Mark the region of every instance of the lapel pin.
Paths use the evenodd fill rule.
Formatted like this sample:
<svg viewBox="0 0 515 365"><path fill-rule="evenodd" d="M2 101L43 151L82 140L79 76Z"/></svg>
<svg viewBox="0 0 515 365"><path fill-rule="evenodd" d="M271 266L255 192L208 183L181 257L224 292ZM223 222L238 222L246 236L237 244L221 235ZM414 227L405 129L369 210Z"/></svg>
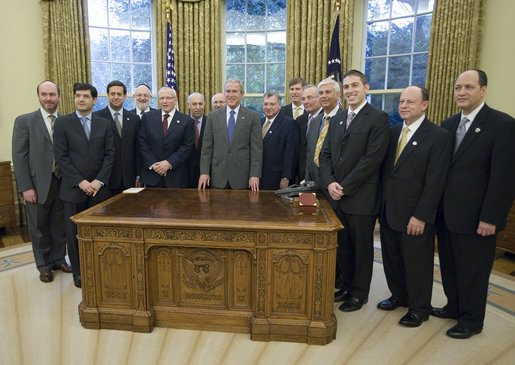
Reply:
<svg viewBox="0 0 515 365"><path fill-rule="evenodd" d="M418 144L417 141L413 141L412 144L414 146L416 146Z"/></svg>
<svg viewBox="0 0 515 365"><path fill-rule="evenodd" d="M178 120L175 122L178 124L181 122Z"/></svg>
<svg viewBox="0 0 515 365"><path fill-rule="evenodd" d="M480 133L481 129L480 128L476 128L475 131L475 133Z"/></svg>
<svg viewBox="0 0 515 365"><path fill-rule="evenodd" d="M343 121L339 121L341 122L338 124L342 125L343 123Z"/></svg>

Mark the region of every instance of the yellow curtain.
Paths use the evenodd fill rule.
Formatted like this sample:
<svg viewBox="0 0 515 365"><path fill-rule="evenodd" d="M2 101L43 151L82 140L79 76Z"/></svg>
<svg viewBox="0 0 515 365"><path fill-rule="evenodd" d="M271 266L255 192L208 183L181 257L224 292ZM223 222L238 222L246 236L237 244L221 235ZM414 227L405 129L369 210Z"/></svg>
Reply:
<svg viewBox="0 0 515 365"><path fill-rule="evenodd" d="M336 2L332 0L306 1L298 0L292 0L287 2L287 65L286 84L292 77L303 77L310 83L317 83L326 77L327 64L331 38L337 11ZM352 42L352 25L354 4L353 0L340 1L340 49L342 61L342 73L346 72L351 64Z"/></svg>
<svg viewBox="0 0 515 365"><path fill-rule="evenodd" d="M73 98L73 85L77 82L91 82L89 39L87 16L87 0L70 1L66 0L45 0L40 2L42 7L42 23L45 70L45 78L56 82L61 91L61 101L59 109L62 113L71 113L75 108Z"/></svg>
<svg viewBox="0 0 515 365"><path fill-rule="evenodd" d="M458 109L453 100L453 88L455 80L459 73L467 69L477 68L479 63L484 16L485 0L436 0L434 9L431 30L427 69L426 87L431 93L431 105L428 112L428 116L433 122L440 124L442 120L456 113Z"/></svg>
<svg viewBox="0 0 515 365"><path fill-rule="evenodd" d="M222 74L221 21L222 5L220 0L171 0L171 21L174 53L179 95L178 105L180 110L187 113L187 98L190 93L196 91L205 95L206 101L206 114L210 109L210 96L222 91ZM165 84L166 36L166 13L163 7L164 0L156 0L156 32L157 70L158 88Z"/></svg>

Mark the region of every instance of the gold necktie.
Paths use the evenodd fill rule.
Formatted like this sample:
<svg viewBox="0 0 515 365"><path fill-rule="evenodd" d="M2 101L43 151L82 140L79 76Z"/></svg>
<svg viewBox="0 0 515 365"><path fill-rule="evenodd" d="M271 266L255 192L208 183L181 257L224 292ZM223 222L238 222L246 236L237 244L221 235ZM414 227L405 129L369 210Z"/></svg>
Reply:
<svg viewBox="0 0 515 365"><path fill-rule="evenodd" d="M262 137L264 140L264 138L270 127L271 123L269 119L267 119L265 124L263 125L262 132Z"/></svg>
<svg viewBox="0 0 515 365"><path fill-rule="evenodd" d="M299 117L300 111L300 107L296 107L298 106L294 107L294 111L293 118L296 119Z"/></svg>
<svg viewBox="0 0 515 365"><path fill-rule="evenodd" d="M120 113L118 112L116 112L114 122L115 120L115 125L120 136L121 138L122 134L122 127L119 118Z"/></svg>
<svg viewBox="0 0 515 365"><path fill-rule="evenodd" d="M329 120L330 117L326 114L323 126L318 139L317 142L314 157L314 162L319 168L319 156L328 130Z"/></svg>
<svg viewBox="0 0 515 365"><path fill-rule="evenodd" d="M407 138L409 131L410 131L408 127L404 127L401 138L398 143L396 152L394 164L396 163L400 155L405 147L407 143Z"/></svg>

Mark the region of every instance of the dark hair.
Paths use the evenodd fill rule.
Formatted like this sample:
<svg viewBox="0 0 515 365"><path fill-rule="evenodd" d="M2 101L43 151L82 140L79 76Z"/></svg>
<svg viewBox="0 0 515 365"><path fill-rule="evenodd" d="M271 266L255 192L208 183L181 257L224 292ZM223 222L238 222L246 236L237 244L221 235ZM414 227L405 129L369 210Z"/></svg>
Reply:
<svg viewBox="0 0 515 365"><path fill-rule="evenodd" d="M429 97L430 95L429 90L424 87L423 87L416 85L411 85L414 87L418 88L421 92L422 97L422 101L429 101Z"/></svg>
<svg viewBox="0 0 515 365"><path fill-rule="evenodd" d="M37 85L37 95L39 95L39 88L42 83L48 82L52 83L56 86L57 90L57 94L60 95L60 90L58 85L54 82L50 80L45 80L43 81Z"/></svg>
<svg viewBox="0 0 515 365"><path fill-rule="evenodd" d="M126 87L121 81L117 80L112 80L107 86L107 94L109 94L109 89L114 86L120 86L123 88L123 92L125 96L127 94L127 90Z"/></svg>
<svg viewBox="0 0 515 365"><path fill-rule="evenodd" d="M76 92L80 90L89 90L93 98L97 98L98 93L96 88L92 85L88 83L81 83L79 82L74 84L73 88L74 96Z"/></svg>
<svg viewBox="0 0 515 365"><path fill-rule="evenodd" d="M342 81L347 77L352 75L357 76L360 78L364 86L365 85L367 84L367 77L361 72L357 70L352 69L348 71L342 76Z"/></svg>
<svg viewBox="0 0 515 365"><path fill-rule="evenodd" d="M137 85L136 89L141 86L144 86L148 88L151 93L152 93L152 91L150 87L146 84L142 83L142 84Z"/></svg>
<svg viewBox="0 0 515 365"><path fill-rule="evenodd" d="M480 87L487 86L487 82L488 82L486 73L483 71L479 69L474 69L478 74L478 82L480 86Z"/></svg>
<svg viewBox="0 0 515 365"><path fill-rule="evenodd" d="M305 79L300 77L296 77L294 78L293 78L289 81L288 86L289 88L294 85L299 83L303 84L302 85L303 88L307 83Z"/></svg>

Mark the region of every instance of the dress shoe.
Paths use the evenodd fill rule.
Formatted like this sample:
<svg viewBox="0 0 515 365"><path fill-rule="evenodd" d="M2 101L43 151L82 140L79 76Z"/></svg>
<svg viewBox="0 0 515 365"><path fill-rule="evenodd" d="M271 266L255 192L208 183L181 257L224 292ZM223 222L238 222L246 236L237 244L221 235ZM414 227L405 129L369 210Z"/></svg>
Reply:
<svg viewBox="0 0 515 365"><path fill-rule="evenodd" d="M40 273L39 278L41 282L48 283L53 281L53 275L51 271L52 270L45 270L41 272Z"/></svg>
<svg viewBox="0 0 515 365"><path fill-rule="evenodd" d="M350 297L350 295L347 290L343 289L341 289L334 293L334 301L337 302L341 302Z"/></svg>
<svg viewBox="0 0 515 365"><path fill-rule="evenodd" d="M79 288L81 288L81 276L79 275L80 276L75 276L73 277L74 283L75 286Z"/></svg>
<svg viewBox="0 0 515 365"><path fill-rule="evenodd" d="M72 272L72 268L69 264L65 263L63 263L59 265L54 265L53 270L60 270L66 273L70 273Z"/></svg>
<svg viewBox="0 0 515 365"><path fill-rule="evenodd" d="M341 305L339 306L339 310L346 312L356 311L362 308L362 306L366 303L367 303L368 299L361 300L355 297L351 296L349 296L349 297L345 299Z"/></svg>
<svg viewBox="0 0 515 365"><path fill-rule="evenodd" d="M473 335L481 333L482 329L483 328L479 328L474 330L467 329L456 325L448 330L446 333L448 337L459 339L467 339L473 336Z"/></svg>
<svg viewBox="0 0 515 365"><path fill-rule="evenodd" d="M446 307L442 307L444 308L433 308L432 311L431 315L440 318L444 318L457 319L457 316L449 311Z"/></svg>
<svg viewBox="0 0 515 365"><path fill-rule="evenodd" d="M423 316L411 311L408 311L408 313L400 319L399 324L408 327L419 327L423 322L428 320L429 315Z"/></svg>
<svg viewBox="0 0 515 365"><path fill-rule="evenodd" d="M383 310L387 311L391 311L399 307L406 307L406 305L392 297L388 299L384 300L379 303L378 302L377 308Z"/></svg>

